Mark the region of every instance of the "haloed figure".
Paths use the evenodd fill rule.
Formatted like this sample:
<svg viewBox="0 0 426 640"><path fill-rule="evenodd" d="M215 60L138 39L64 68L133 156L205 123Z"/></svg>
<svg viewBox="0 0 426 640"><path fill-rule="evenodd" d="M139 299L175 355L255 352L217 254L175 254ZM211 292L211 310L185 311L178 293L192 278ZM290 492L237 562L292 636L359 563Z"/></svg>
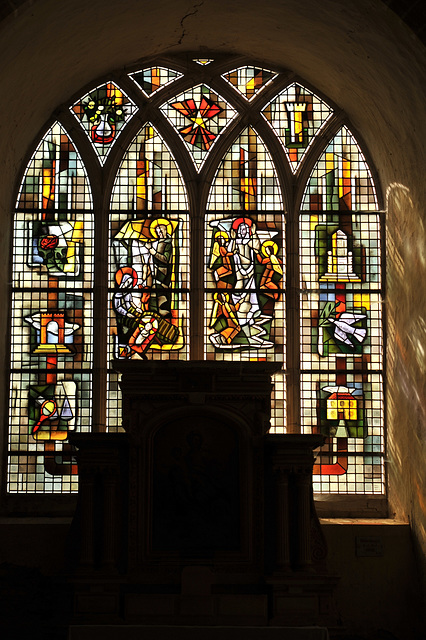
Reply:
<svg viewBox="0 0 426 640"><path fill-rule="evenodd" d="M136 271L130 267L124 267L117 270L115 277L116 282L119 288L113 295L113 307L117 313L124 317L131 318L137 318L138 314L142 313L141 302L141 297L139 293L134 291L137 284L138 279Z"/></svg>
<svg viewBox="0 0 426 640"><path fill-rule="evenodd" d="M280 297L280 291L279 284L283 276L283 271L281 263L277 256L278 246L275 242L270 240L263 243L261 249L261 253L257 257L260 264L263 265L264 269L259 285L262 293L272 299L264 307L263 311L273 313L274 304Z"/></svg>
<svg viewBox="0 0 426 640"><path fill-rule="evenodd" d="M229 251L228 247L229 235L225 232L221 231L216 233L212 254L209 267L213 270L213 275L218 289L228 288L232 288L232 283L231 279L233 274L232 261L232 252Z"/></svg>
<svg viewBox="0 0 426 640"><path fill-rule="evenodd" d="M171 316L171 294L166 292L160 293L161 289L166 290L170 289L173 266L173 248L172 239L173 227L169 220L162 218L158 218L151 223L150 228L150 233L156 239L148 244L148 250L151 256L152 262L152 277L153 299L151 309L156 312L161 316L167 318Z"/></svg>
<svg viewBox="0 0 426 640"><path fill-rule="evenodd" d="M239 324L243 327L246 325L251 325L256 317L260 315L260 308L256 290L255 275L255 266L256 256L259 252L260 248L260 242L256 232L254 222L248 218L239 218L232 223L231 238L229 245L229 250L232 255L234 260L236 281L235 286L235 291L232 295L232 300L238 312Z"/></svg>
<svg viewBox="0 0 426 640"><path fill-rule="evenodd" d="M210 321L210 328L216 331L208 337L215 347L222 350L233 349L249 349L272 348L274 343L270 339L275 303L280 297L280 284L283 274L282 265L278 255L278 244L271 239L279 232L269 227L257 229L254 221L246 216L212 221L210 225L216 229L212 246L209 266L212 272L217 291L213 294L213 306Z"/></svg>
<svg viewBox="0 0 426 640"><path fill-rule="evenodd" d="M134 352L142 356L154 338L158 327L158 323L157 319L143 309L146 303L145 298L145 294L138 291L135 287L137 287L138 279L136 271L130 267L124 267L117 270L115 278L119 289L113 294L113 306L118 316L117 320L119 325L120 331L127 343L127 347L122 347L121 357L131 357Z"/></svg>

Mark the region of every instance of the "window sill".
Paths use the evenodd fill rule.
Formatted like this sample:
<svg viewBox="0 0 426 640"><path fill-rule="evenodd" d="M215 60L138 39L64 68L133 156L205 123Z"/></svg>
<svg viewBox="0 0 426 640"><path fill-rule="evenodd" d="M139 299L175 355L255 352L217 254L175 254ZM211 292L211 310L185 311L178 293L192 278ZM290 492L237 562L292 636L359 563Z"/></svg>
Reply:
<svg viewBox="0 0 426 640"><path fill-rule="evenodd" d="M348 519L352 520L357 518L366 519L374 519L381 520L389 518L389 510L387 498L384 496L362 495L356 495L314 494L314 498L317 515L321 519Z"/></svg>

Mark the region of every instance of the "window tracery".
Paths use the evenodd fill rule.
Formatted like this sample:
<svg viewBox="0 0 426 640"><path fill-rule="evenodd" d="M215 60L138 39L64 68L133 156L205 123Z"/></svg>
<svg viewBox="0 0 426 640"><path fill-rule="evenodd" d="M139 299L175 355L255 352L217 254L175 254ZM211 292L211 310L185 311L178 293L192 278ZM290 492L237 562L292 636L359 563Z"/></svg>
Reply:
<svg viewBox="0 0 426 640"><path fill-rule="evenodd" d="M384 431L382 377L380 212L371 170L349 126L343 126L332 105L288 73L224 60L177 58L116 75L61 110L58 121L44 135L25 171L16 204L14 238L8 492L75 492L78 472L67 439L70 430L120 429L120 401L117 376L107 363L115 358L144 359L274 360L282 363L282 372L276 376L273 400L273 429L325 434L327 443L317 454L314 489L333 493L384 493ZM78 145L69 136L71 117L81 129ZM94 149L100 169L86 162L89 148Z"/></svg>

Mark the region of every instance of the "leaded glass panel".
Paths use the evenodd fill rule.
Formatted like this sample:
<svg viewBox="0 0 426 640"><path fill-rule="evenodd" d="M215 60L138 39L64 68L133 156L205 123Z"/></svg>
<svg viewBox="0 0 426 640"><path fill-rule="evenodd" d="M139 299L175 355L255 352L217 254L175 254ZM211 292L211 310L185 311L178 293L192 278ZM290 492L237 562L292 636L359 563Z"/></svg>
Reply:
<svg viewBox="0 0 426 640"><path fill-rule="evenodd" d="M27 167L19 192L16 207L34 210L46 210L89 209L92 205L91 195L84 166L74 144L65 130L59 123L55 123L48 131L42 139Z"/></svg>
<svg viewBox="0 0 426 640"><path fill-rule="evenodd" d="M198 170L200 169L208 153L220 134L236 115L235 110L218 94L207 85L201 84L177 96L163 105L161 109L185 143Z"/></svg>
<svg viewBox="0 0 426 640"><path fill-rule="evenodd" d="M67 442L69 433L76 430L89 430L91 426L91 410L93 311L93 249L94 233L92 212L82 208L91 206L91 196L83 164L74 145L61 125L55 124L45 135L25 172L17 205L23 208L14 214L14 246L12 271L10 418L8 488L9 492L70 492L77 488L77 469L72 449Z"/></svg>
<svg viewBox="0 0 426 640"><path fill-rule="evenodd" d="M239 136L229 150L220 164L211 188L208 205L208 210L226 210L230 209L251 210L277 210L282 209L282 199L275 168L268 151L265 145L253 128L247 127Z"/></svg>
<svg viewBox="0 0 426 640"><path fill-rule="evenodd" d="M157 131L148 123L141 130L127 149L120 166L114 185L111 202L111 209L154 210L187 209L187 197L180 171L169 149Z"/></svg>
<svg viewBox="0 0 426 640"><path fill-rule="evenodd" d="M378 209L376 193L369 168L359 147L354 138L346 127L342 127L329 144L314 167L305 192L302 205L302 210L374 210Z"/></svg>
<svg viewBox="0 0 426 640"><path fill-rule="evenodd" d="M250 66L245 67L240 67L225 74L222 77L226 80L248 100L252 100L259 92L277 76L277 74L266 69Z"/></svg>
<svg viewBox="0 0 426 640"><path fill-rule="evenodd" d="M320 433L326 437L326 443L318 453L314 471L314 487L316 491L340 493L362 493L382 494L384 489L384 420L382 378L382 356L380 215L377 211L375 192L370 173L358 145L348 130L344 127L330 143L314 169L306 189L300 221L301 329L301 422L304 433Z"/></svg>
<svg viewBox="0 0 426 640"><path fill-rule="evenodd" d="M261 111L264 117L280 139L293 172L296 171L309 146L314 138L332 113L332 109L323 101L310 91L298 83L294 83L288 87L277 96Z"/></svg>
<svg viewBox="0 0 426 640"><path fill-rule="evenodd" d="M174 70L162 67L151 67L140 71L129 74L129 76L148 98L156 92L182 76L182 74Z"/></svg>
<svg viewBox="0 0 426 640"><path fill-rule="evenodd" d="M132 116L137 108L133 102L114 82L110 81L93 89L74 104L71 108L72 113L76 116L89 138L102 164L104 163L112 147L126 123Z"/></svg>

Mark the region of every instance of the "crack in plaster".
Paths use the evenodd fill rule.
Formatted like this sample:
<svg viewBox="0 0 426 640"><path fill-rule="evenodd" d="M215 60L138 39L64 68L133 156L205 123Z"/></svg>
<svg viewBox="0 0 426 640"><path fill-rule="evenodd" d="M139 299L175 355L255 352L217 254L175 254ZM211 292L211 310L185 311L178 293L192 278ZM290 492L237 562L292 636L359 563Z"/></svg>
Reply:
<svg viewBox="0 0 426 640"><path fill-rule="evenodd" d="M179 46L182 42L187 33L185 28L184 25L185 20L197 14L200 7L204 4L204 0L198 4L194 4L192 8L193 10L194 11L190 11L184 15L180 22L180 25L182 29L182 33L178 41Z"/></svg>

